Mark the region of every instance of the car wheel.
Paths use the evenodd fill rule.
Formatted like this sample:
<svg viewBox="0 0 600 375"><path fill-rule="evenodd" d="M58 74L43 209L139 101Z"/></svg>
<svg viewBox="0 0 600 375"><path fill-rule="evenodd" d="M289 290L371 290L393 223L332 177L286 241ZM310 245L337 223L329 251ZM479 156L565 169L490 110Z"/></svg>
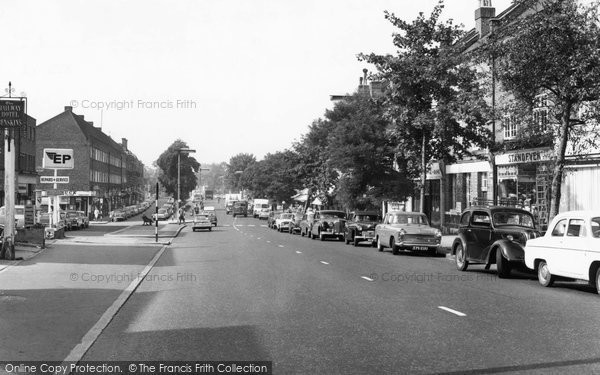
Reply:
<svg viewBox="0 0 600 375"><path fill-rule="evenodd" d="M302 228L300 232L301 237L304 237L305 236L305 232Z"/></svg>
<svg viewBox="0 0 600 375"><path fill-rule="evenodd" d="M600 268L598 268L597 272L596 270L595 284L597 291L598 294L600 294Z"/></svg>
<svg viewBox="0 0 600 375"><path fill-rule="evenodd" d="M398 255L399 253L399 247L395 244L395 240L394 237L391 237L390 240L390 246L392 250L392 254L394 255Z"/></svg>
<svg viewBox="0 0 600 375"><path fill-rule="evenodd" d="M377 241L377 247L378 251L382 252L384 249L384 247L381 242L381 240L378 236Z"/></svg>
<svg viewBox="0 0 600 375"><path fill-rule="evenodd" d="M538 265L538 280L541 285L545 287L549 287L553 285L555 279L554 275L551 274L548 268L547 264L545 260L542 260Z"/></svg>
<svg viewBox="0 0 600 375"><path fill-rule="evenodd" d="M212 227L211 228L210 226L209 231L212 231Z"/></svg>
<svg viewBox="0 0 600 375"><path fill-rule="evenodd" d="M193 232L196 232L196 229L194 228L192 228Z"/></svg>
<svg viewBox="0 0 600 375"><path fill-rule="evenodd" d="M314 239L314 234L313 236L312 230L308 232L308 238L310 239Z"/></svg>
<svg viewBox="0 0 600 375"><path fill-rule="evenodd" d="M501 249L497 249L496 252L496 261L498 276L500 278L507 278L509 275L511 270L509 261L502 255L502 253Z"/></svg>
<svg viewBox="0 0 600 375"><path fill-rule="evenodd" d="M468 265L467 256L466 258L466 253L461 243L460 243L456 245L455 254L455 258L457 269L460 271L464 271L467 269Z"/></svg>
<svg viewBox="0 0 600 375"><path fill-rule="evenodd" d="M429 248L428 253L431 256L436 256L437 254L437 248Z"/></svg>
<svg viewBox="0 0 600 375"><path fill-rule="evenodd" d="M324 241L325 239L325 238L322 232L320 230L319 232L319 239L320 241Z"/></svg>
<svg viewBox="0 0 600 375"><path fill-rule="evenodd" d="M345 234L344 236L345 244L347 245L352 241L350 240L352 239L348 238L348 234Z"/></svg>
<svg viewBox="0 0 600 375"><path fill-rule="evenodd" d="M359 245L359 241L358 238L355 237L353 240L353 246L357 247Z"/></svg>

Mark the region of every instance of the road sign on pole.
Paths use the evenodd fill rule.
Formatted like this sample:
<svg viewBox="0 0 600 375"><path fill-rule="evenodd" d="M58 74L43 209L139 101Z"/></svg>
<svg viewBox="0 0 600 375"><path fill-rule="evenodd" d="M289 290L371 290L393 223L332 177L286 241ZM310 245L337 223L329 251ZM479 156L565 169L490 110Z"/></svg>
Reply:
<svg viewBox="0 0 600 375"><path fill-rule="evenodd" d="M55 176L57 177L51 176L40 176L40 183L64 184L70 182L70 180L69 176Z"/></svg>

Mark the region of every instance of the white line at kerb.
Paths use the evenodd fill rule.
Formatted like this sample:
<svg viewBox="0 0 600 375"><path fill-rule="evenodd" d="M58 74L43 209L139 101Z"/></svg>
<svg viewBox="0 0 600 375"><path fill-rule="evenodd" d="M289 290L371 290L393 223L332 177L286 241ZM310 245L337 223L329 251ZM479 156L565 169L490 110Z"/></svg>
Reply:
<svg viewBox="0 0 600 375"><path fill-rule="evenodd" d="M456 310L454 310L444 306L438 306L438 308L446 311L456 315L459 316L463 317L467 315L463 313Z"/></svg>
<svg viewBox="0 0 600 375"><path fill-rule="evenodd" d="M303 252L299 251L296 251L297 254L301 254Z"/></svg>
<svg viewBox="0 0 600 375"><path fill-rule="evenodd" d="M369 281L374 281L374 279L364 276L361 276L361 278L366 280Z"/></svg>
<svg viewBox="0 0 600 375"><path fill-rule="evenodd" d="M327 265L329 265L329 263L324 261L320 261L320 263Z"/></svg>

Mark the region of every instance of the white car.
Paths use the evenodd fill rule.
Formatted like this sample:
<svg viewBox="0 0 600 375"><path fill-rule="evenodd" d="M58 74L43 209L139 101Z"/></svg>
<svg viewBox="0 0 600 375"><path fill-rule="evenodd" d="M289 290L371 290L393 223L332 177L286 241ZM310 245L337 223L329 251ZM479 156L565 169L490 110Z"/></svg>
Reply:
<svg viewBox="0 0 600 375"><path fill-rule="evenodd" d="M199 229L208 229L210 232L212 229L212 224L207 214L199 214L194 216L193 225L192 224L192 229L194 232Z"/></svg>
<svg viewBox="0 0 600 375"><path fill-rule="evenodd" d="M290 226L292 225L293 219L293 214L291 213L282 213L277 217L275 221L274 228L281 232L285 230L285 231L289 231Z"/></svg>
<svg viewBox="0 0 600 375"><path fill-rule="evenodd" d="M591 285L595 285L600 294L600 211L571 211L559 214L553 219L544 236L534 239L528 240L525 247L525 264L529 268L537 271L540 284L547 287L552 285L558 276L573 279L588 281Z"/></svg>

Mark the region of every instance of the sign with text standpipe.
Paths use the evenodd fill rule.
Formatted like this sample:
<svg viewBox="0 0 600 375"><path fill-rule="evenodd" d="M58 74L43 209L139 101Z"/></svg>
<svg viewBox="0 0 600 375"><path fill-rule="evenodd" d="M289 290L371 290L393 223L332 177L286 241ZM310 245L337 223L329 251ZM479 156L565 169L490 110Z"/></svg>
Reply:
<svg viewBox="0 0 600 375"><path fill-rule="evenodd" d="M43 168L48 169L74 169L74 164L73 149L64 149L44 148L43 151L43 158L42 162Z"/></svg>
<svg viewBox="0 0 600 375"><path fill-rule="evenodd" d="M24 127L26 123L25 112L25 101L21 100L14 100L4 99L0 101L0 128L19 128Z"/></svg>

